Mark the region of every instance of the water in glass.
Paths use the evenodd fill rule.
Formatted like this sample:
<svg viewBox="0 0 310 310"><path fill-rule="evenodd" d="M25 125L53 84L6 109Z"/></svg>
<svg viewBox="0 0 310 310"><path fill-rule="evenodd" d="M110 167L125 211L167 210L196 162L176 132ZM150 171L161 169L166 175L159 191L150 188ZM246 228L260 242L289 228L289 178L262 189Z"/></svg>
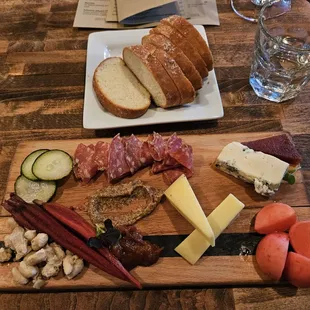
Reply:
<svg viewBox="0 0 310 310"><path fill-rule="evenodd" d="M276 22L272 27L263 27L263 25L259 25L256 36L254 54L250 76L250 83L256 94L261 97L276 102L281 102L296 97L307 83L310 79L310 37L308 32L297 25L288 28Z"/></svg>

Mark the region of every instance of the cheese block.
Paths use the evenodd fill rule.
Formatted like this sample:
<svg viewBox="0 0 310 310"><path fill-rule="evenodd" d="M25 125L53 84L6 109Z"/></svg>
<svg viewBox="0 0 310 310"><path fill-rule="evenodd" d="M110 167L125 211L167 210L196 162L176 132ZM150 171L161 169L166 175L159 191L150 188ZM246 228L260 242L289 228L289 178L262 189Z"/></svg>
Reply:
<svg viewBox="0 0 310 310"><path fill-rule="evenodd" d="M215 239L222 233L241 211L245 205L236 198L233 194L229 194L221 204L208 216L208 220L211 227L214 233ZM209 247L210 244L203 234L201 234L199 230L196 229L180 244L175 248L175 251L191 264L195 264L197 261Z"/></svg>
<svg viewBox="0 0 310 310"><path fill-rule="evenodd" d="M273 195L277 191L288 168L289 164L273 156L261 152L257 152L238 142L232 142L224 147L217 159L215 164L217 168L235 177L243 180L246 182L254 184L255 191L261 195L268 196Z"/></svg>
<svg viewBox="0 0 310 310"><path fill-rule="evenodd" d="M165 192L165 195L170 202L189 222L192 225L210 242L211 246L215 246L215 239L214 234L208 221L188 181L185 175L181 175Z"/></svg>

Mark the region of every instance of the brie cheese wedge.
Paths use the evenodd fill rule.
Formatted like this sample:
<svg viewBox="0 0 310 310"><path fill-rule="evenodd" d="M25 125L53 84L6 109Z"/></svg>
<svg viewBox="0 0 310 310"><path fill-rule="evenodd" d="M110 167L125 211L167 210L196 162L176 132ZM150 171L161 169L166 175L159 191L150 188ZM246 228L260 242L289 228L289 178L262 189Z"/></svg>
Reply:
<svg viewBox="0 0 310 310"><path fill-rule="evenodd" d="M289 164L273 156L261 152L257 152L238 142L233 142L225 146L215 162L215 166L219 169L237 178L239 178L246 182L254 184L255 190L258 193L265 196L272 196L278 189L284 176L288 169Z"/></svg>

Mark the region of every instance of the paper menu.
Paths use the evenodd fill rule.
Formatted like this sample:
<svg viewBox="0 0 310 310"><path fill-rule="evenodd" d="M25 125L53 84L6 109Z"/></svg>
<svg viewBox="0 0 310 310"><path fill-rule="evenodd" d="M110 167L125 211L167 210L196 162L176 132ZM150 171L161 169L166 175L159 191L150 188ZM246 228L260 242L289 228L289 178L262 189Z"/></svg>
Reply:
<svg viewBox="0 0 310 310"><path fill-rule="evenodd" d="M151 2L153 4L164 3L169 4L174 2L178 2L179 14L189 19L192 24L213 25L219 25L219 20L216 3L216 0L180 0L176 1L166 0L100 0L79 0L73 27L95 28L108 29L121 29L144 28L152 27L158 24L157 22L135 25L125 25L118 22L119 16L125 17L129 14L126 8L124 12L124 8L128 7L130 3L142 4L147 2L148 7L144 4L144 8L149 7ZM123 3L128 3L119 10L119 5L117 8L117 2L122 4ZM136 7L135 12L141 12L141 8ZM130 8L130 12L134 12L134 10ZM143 12L140 17L143 18Z"/></svg>
<svg viewBox="0 0 310 310"><path fill-rule="evenodd" d="M173 0L153 0L149 1L141 0L116 0L118 20L121 24L130 25L136 24L140 24L152 22L157 22L161 19L170 15L179 14L179 11L177 1Z"/></svg>
<svg viewBox="0 0 310 310"><path fill-rule="evenodd" d="M182 0L187 3L183 6L186 7L186 12L189 18L189 22L193 24L202 25L220 25L216 2L216 0Z"/></svg>
<svg viewBox="0 0 310 310"><path fill-rule="evenodd" d="M118 17L116 4L116 0L110 0L109 6L107 12L106 19L105 17L106 22L118 22Z"/></svg>

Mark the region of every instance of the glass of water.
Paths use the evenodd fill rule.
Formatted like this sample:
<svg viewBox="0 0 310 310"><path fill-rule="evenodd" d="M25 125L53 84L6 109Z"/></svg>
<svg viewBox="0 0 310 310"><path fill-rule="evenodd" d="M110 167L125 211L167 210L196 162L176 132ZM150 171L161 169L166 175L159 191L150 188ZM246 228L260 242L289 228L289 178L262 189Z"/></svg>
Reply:
<svg viewBox="0 0 310 310"><path fill-rule="evenodd" d="M240 17L248 21L256 23L258 22L258 17L260 8L267 3L271 1L272 0L230 0L231 6L234 12ZM279 14L284 14L291 9L291 0L281 0L277 6L281 6L281 11L278 10ZM248 3L252 3L253 5L253 11L251 14L245 15L239 7L241 5L246 5L247 10L249 10ZM250 15L252 16L247 16Z"/></svg>
<svg viewBox="0 0 310 310"><path fill-rule="evenodd" d="M297 96L310 80L310 6L301 7L292 3L291 10L282 15L281 10L280 0L272 0L263 6L258 19L258 27L256 35L253 59L250 76L250 83L253 89L258 96L275 102L282 102Z"/></svg>

